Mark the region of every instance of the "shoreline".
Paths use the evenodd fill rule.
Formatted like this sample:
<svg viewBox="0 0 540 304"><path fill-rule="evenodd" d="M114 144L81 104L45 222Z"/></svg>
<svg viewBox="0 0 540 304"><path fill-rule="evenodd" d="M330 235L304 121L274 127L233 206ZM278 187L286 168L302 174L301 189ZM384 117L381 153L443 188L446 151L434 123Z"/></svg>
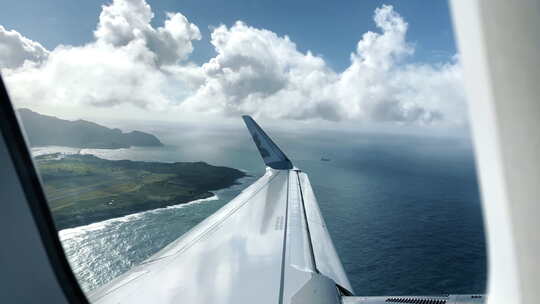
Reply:
<svg viewBox="0 0 540 304"><path fill-rule="evenodd" d="M245 171L246 175L237 179L235 183L228 187L220 189L214 192L210 192L212 196L204 198L194 200L183 203L174 204L156 208L139 211L116 217L113 217L99 221L93 222L86 224L58 229L58 233L62 232L62 234L68 233L71 230L90 228L89 230L95 230L91 228L89 227L93 226L100 226L95 228L100 228L110 222L129 220L130 217L136 217L148 213L157 212L170 209L180 209L191 205L198 204L206 202L215 201L220 199L219 192L229 190L235 190L235 188L245 183L247 179L253 178L253 176L246 173L249 171L239 169L237 170Z"/></svg>
<svg viewBox="0 0 540 304"><path fill-rule="evenodd" d="M232 168L212 165L202 162L176 162L172 163L124 160L110 160L101 158L91 154L76 154L58 152L54 153L35 155L34 159L42 180L51 214L58 230L73 228L141 212L173 206L190 204L195 201L206 200L215 196L214 192L240 184L239 179L248 176L245 172Z"/></svg>
<svg viewBox="0 0 540 304"><path fill-rule="evenodd" d="M94 230L99 229L115 222L123 222L131 220L133 218L138 218L144 214L162 211L170 209L180 209L190 205L198 204L206 202L215 201L220 199L217 194L213 194L211 197L200 199L198 199L184 203L177 204L136 212L121 216L107 219L78 226L60 229L58 230L61 240L66 237L71 233L80 230Z"/></svg>
<svg viewBox="0 0 540 304"><path fill-rule="evenodd" d="M217 195L211 192L207 192L192 200L173 204L169 201L161 203L160 202L141 205L135 205L125 209L117 210L107 210L103 212L86 213L83 215L79 215L72 218L64 219L54 215L54 212L51 212L54 221L57 229L59 231L65 230L93 224L116 219L155 210L171 208L175 206L182 206L189 205L195 202L210 200Z"/></svg>

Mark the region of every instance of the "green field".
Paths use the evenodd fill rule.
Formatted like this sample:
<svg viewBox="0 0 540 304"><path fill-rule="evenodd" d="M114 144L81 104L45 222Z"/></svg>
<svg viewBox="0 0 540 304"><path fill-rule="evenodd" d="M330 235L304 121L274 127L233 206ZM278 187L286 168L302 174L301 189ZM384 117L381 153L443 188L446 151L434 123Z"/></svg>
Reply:
<svg viewBox="0 0 540 304"><path fill-rule="evenodd" d="M98 158L92 155L71 155L50 154L36 157L36 164L40 173L50 208L58 229L73 227L151 209L184 203L194 200L209 197L213 195L210 191L226 188L234 184L238 178L245 176L243 172L232 168L213 166L203 162L189 162L166 163L134 161L125 160L113 161Z"/></svg>

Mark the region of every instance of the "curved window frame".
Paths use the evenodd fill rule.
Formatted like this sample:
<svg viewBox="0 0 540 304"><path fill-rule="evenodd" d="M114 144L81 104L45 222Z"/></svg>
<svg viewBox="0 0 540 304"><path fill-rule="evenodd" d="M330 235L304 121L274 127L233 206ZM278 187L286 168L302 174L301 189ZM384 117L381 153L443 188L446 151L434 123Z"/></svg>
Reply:
<svg viewBox="0 0 540 304"><path fill-rule="evenodd" d="M20 183L26 202L16 201L5 203L20 204L25 204L27 208L21 209L30 214L38 232L41 244L29 243L20 245L30 248L42 245L51 270L61 290L50 290L50 294L62 292L66 303L89 303L76 278L71 268L63 249L47 203L42 184L33 162L25 137L3 81L0 76L0 128L3 139L4 148L10 155L2 158L3 168L8 167L10 162L16 173L7 176L15 183ZM16 249L8 245L2 248L6 256L18 256ZM21 224L14 218L7 217L3 219L8 226L15 227ZM37 302L49 296L38 292L30 296ZM28 293L36 292L29 283ZM38 255L44 251L38 252L32 251L30 255ZM57 289L54 284L50 283L50 288ZM6 186L9 181L2 181ZM42 274L34 273L38 277Z"/></svg>

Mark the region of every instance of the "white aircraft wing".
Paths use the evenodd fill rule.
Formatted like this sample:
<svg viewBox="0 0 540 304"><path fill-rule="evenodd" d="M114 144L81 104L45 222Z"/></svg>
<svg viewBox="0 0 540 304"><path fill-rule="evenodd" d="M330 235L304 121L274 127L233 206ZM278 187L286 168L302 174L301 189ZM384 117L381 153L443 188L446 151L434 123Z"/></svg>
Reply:
<svg viewBox="0 0 540 304"><path fill-rule="evenodd" d="M307 175L294 167L289 159L250 117L245 116L244 120L268 169L265 174L226 205L181 237L136 267L90 294L89 300L94 303L297 303L340 303L343 295L352 295L353 291L341 264L328 233Z"/></svg>

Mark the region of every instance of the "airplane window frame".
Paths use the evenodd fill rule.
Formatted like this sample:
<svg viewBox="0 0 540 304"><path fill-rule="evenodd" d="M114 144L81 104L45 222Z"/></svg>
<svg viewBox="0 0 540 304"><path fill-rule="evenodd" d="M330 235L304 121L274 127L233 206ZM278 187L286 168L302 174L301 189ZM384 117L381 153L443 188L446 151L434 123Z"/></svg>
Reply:
<svg viewBox="0 0 540 304"><path fill-rule="evenodd" d="M39 232L39 238L47 255L50 265L68 303L89 303L73 272L62 247L52 216L48 206L42 184L36 169L28 147L28 143L23 132L18 118L10 99L1 75L0 76L0 131L3 138L13 166L17 174L17 178L23 190L27 205L34 221Z"/></svg>

